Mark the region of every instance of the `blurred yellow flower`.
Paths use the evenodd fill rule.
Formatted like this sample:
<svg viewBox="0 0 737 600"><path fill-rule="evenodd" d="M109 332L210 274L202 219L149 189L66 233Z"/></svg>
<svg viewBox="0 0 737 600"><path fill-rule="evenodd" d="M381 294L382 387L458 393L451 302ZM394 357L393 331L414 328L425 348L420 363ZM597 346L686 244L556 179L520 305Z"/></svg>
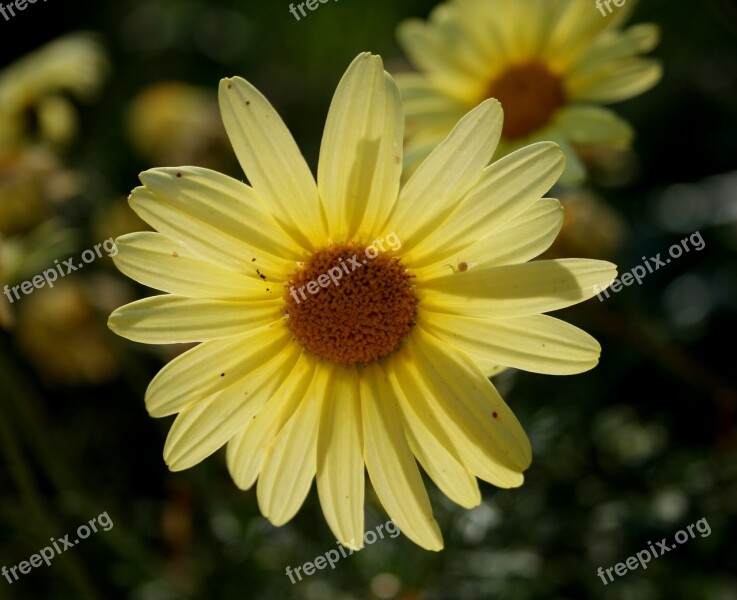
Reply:
<svg viewBox="0 0 737 600"><path fill-rule="evenodd" d="M195 163L213 167L222 162L229 148L227 137L220 121L216 95L207 90L181 82L160 82L146 88L136 96L129 109L128 122L128 132L135 148L143 157L165 165L173 165Z"/></svg>
<svg viewBox="0 0 737 600"><path fill-rule="evenodd" d="M99 313L108 311L114 306L130 297L124 285L111 277L92 275L83 280L61 280L52 288L43 288L24 298L16 306L15 339L21 351L34 366L41 378L51 383L62 383L68 385L95 384L111 380L119 373L119 357L117 348L101 321Z"/></svg>
<svg viewBox="0 0 737 600"><path fill-rule="evenodd" d="M398 29L398 39L411 61L421 73L397 75L397 81L404 100L408 124L407 163L415 166L448 134L460 116L486 98L497 98L506 112L503 136L497 152L498 157L534 141L553 140L559 144L567 157L567 166L561 181L576 182L585 177L585 170L575 151L576 146L627 147L634 135L631 126L611 111L600 106L631 98L653 87L661 78L661 66L657 61L640 57L657 45L659 34L658 26L641 23L623 31L619 26L628 17L636 3L632 0L605 19L592 3L581 0L450 0L434 8L427 22L417 19L406 20Z"/></svg>
<svg viewBox="0 0 737 600"><path fill-rule="evenodd" d="M617 271L611 263L580 259L527 262L550 247L563 221L559 202L543 197L564 169L564 156L553 142L534 144L489 165L504 124L500 103L488 99L465 115L402 187L403 115L398 89L377 55L361 54L351 64L336 90L326 122L316 180L275 108L251 85L239 77L221 80L220 105L226 131L251 185L196 166L145 171L129 202L136 213L158 231L119 237L115 263L125 275L165 293L118 308L109 319L110 328L127 339L152 344L202 342L165 366L148 386L145 403L152 417L176 414L163 454L171 470L188 469L227 444L227 463L236 485L247 490L258 480L257 496L261 512L276 526L291 520L303 503L314 479L327 523L342 544L355 548L363 546L365 468L382 505L408 538L426 549L441 550L442 540L416 460L445 495L464 508L480 504L478 478L503 488L520 486L532 455L523 428L487 377L501 365L552 374L578 373L596 366L601 348L589 334L544 314L581 302L612 281ZM375 246L391 239L391 252L377 253ZM309 297L292 293L306 281ZM328 272L337 280L326 286Z"/></svg>
<svg viewBox="0 0 737 600"><path fill-rule="evenodd" d="M56 214L58 206L77 194L81 186L81 177L79 173L65 169L55 154L42 146L35 145L26 147L0 156L0 232L9 235L27 232Z"/></svg>
<svg viewBox="0 0 737 600"><path fill-rule="evenodd" d="M97 94L108 66L106 55L99 43L89 36L82 34L72 34L51 42L7 67L0 74L0 156L4 153L38 140L54 145L62 145L71 140L77 132L77 113L68 95L80 100L90 100Z"/></svg>

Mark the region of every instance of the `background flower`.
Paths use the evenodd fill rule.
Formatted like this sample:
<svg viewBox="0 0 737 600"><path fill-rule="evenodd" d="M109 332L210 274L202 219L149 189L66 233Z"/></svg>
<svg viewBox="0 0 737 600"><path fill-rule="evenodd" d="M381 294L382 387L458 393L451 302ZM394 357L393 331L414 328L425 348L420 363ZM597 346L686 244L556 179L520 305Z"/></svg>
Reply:
<svg viewBox="0 0 737 600"><path fill-rule="evenodd" d="M653 87L661 77L661 67L657 61L640 57L655 47L660 33L657 26L648 23L621 29L636 3L632 0L605 16L582 0L451 0L434 7L427 22L416 19L407 20L399 26L397 35L403 48L420 73L398 76L398 82L407 103L408 131L408 162L412 164L422 159L449 130L460 115L485 98L494 97L502 103L506 116L502 142L497 152L501 155L537 140L554 140L562 146L568 159L563 181L580 181L585 171L575 152L576 146L625 148L632 142L633 132L629 124L611 111L600 106L632 98Z"/></svg>

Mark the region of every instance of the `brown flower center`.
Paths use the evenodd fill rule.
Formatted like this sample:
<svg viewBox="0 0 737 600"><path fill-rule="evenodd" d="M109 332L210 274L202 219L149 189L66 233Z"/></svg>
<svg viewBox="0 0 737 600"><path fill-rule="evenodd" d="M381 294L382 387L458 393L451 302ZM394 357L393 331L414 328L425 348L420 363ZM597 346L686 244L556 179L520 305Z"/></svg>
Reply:
<svg viewBox="0 0 737 600"><path fill-rule="evenodd" d="M520 138L528 135L547 124L556 110L566 103L566 94L560 77L554 74L543 64L537 61L531 61L510 67L491 83L487 96L495 98L501 102L504 114L503 136L508 139Z"/></svg>
<svg viewBox="0 0 737 600"><path fill-rule="evenodd" d="M284 295L289 325L295 337L310 351L321 358L339 364L364 364L384 356L397 349L409 332L414 323L415 308L417 303L410 280L412 276L404 268L399 260L388 253L381 254L373 247L350 243L331 246L318 251L299 267L289 283Z"/></svg>

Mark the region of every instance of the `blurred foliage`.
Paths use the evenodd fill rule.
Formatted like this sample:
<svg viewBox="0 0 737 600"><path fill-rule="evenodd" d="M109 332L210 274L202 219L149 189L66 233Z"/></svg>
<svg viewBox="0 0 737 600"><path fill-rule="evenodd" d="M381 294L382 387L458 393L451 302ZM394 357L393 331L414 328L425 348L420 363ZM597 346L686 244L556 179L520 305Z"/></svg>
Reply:
<svg viewBox="0 0 737 600"><path fill-rule="evenodd" d="M556 189L570 215L556 253L611 258L625 272L698 229L707 244L601 303L595 299L563 315L593 333L604 346L600 366L585 375L558 378L508 372L495 381L531 436L535 457L523 488L506 491L483 485L483 505L465 512L434 492L433 503L447 542L443 553L426 553L402 537L382 540L293 586L284 572L336 547L313 493L292 523L276 529L260 516L253 491L242 493L232 483L220 454L183 473L169 473L160 457L169 422L149 419L142 402L146 386L159 367L182 348L147 348L118 339L104 326L110 309L149 292L120 277L106 255L59 283L12 304L0 297L0 565L11 567L106 510L114 524L10 585L0 577L0 598L169 600L182 598L471 600L488 598L737 599L737 461L735 356L729 345L737 318L737 10L730 0L695 3L642 0L633 20L659 22L664 36L654 54L665 62L665 78L655 90L616 108L639 132L633 151L586 156L593 175L586 189ZM216 114L216 88L221 76L246 76L276 105L314 168L327 109L337 81L352 58L363 49L382 54L389 71L408 69L394 39L395 24L409 16L425 17L434 4L425 0L331 1L297 22L286 3L180 0L37 3L0 25L0 100L0 233L0 283L14 284L109 237L144 227L122 202L143 169L181 162L213 167L242 179ZM604 586L596 573L704 517L713 531ZM66 57L57 45L34 63L24 56L74 31L92 46L50 86L44 67ZM368 496L367 531L387 519L375 498ZM1 85L22 81L25 95L11 94Z"/></svg>

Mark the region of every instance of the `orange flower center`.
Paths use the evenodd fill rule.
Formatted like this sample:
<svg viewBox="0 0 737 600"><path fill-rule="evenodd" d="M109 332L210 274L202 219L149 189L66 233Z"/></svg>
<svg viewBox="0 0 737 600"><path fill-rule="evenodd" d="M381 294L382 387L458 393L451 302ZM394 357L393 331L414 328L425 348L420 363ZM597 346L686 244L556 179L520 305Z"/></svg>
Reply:
<svg viewBox="0 0 737 600"><path fill-rule="evenodd" d="M531 61L510 67L491 83L487 96L495 98L501 102L504 113L503 137L511 139L524 137L541 128L548 123L556 110L566 103L566 94L560 77L554 74L543 64L537 61Z"/></svg>
<svg viewBox="0 0 737 600"><path fill-rule="evenodd" d="M397 349L413 325L417 302L410 280L413 276L406 271L399 260L387 253L381 254L372 246L367 247L353 242L331 246L318 251L299 267L289 283L284 295L289 325L295 337L310 351L321 358L339 364L364 364L387 355Z"/></svg>

